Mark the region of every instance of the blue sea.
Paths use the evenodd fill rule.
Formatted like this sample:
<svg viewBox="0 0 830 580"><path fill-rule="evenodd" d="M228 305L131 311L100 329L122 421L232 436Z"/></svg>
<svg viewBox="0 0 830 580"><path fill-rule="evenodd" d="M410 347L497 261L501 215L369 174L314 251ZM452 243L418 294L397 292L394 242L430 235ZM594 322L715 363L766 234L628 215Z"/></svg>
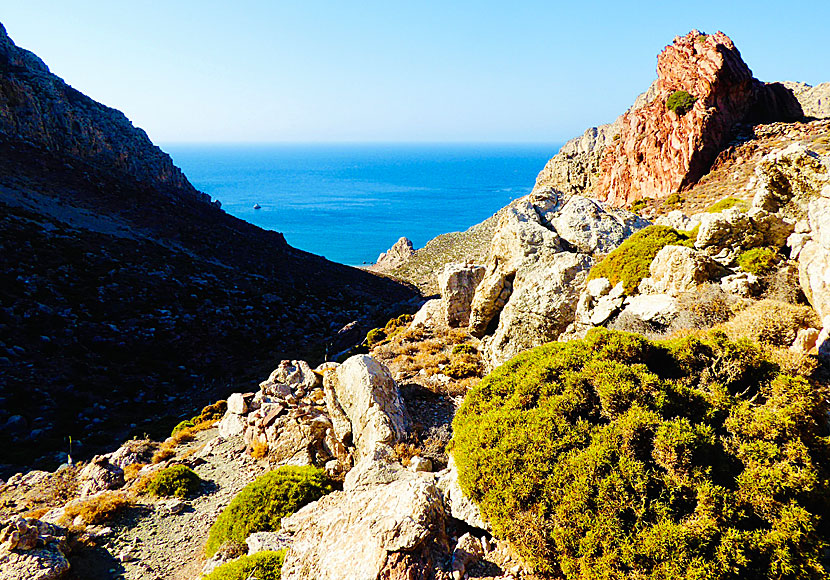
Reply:
<svg viewBox="0 0 830 580"><path fill-rule="evenodd" d="M259 226L282 232L290 245L351 266L373 262L403 235L411 239L417 249L439 234L463 230L483 220L514 199L530 192L538 173L561 144L479 145L464 144L232 145L171 144L163 147L198 189L221 201L224 211Z"/></svg>

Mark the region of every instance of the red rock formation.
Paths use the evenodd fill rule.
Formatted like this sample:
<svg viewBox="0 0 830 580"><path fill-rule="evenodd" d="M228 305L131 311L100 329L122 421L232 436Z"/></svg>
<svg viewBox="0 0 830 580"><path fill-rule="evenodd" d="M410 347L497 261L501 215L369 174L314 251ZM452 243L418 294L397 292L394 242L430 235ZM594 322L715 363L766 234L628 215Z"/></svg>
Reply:
<svg viewBox="0 0 830 580"><path fill-rule="evenodd" d="M626 113L622 119L619 139L606 152L601 164L601 177L596 192L599 198L619 206L643 198L662 198L696 182L708 169L728 139L734 125L743 120L755 99L756 81L731 40L721 32L709 36L694 30L683 37L678 37L658 55L658 80L654 99L642 108ZM666 102L671 93L682 89L697 98L692 109L683 116L667 109Z"/></svg>

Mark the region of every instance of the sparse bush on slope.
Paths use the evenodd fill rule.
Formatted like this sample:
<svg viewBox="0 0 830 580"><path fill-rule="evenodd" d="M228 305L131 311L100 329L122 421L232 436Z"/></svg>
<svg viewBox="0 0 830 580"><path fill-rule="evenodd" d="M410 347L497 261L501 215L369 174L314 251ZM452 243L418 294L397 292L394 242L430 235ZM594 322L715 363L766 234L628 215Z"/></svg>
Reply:
<svg viewBox="0 0 830 580"><path fill-rule="evenodd" d="M826 392L803 378L784 375L749 341L732 342L722 333L652 343L640 336L596 328L580 341L547 344L521 354L491 373L469 393L455 419L452 446L462 488L479 505L498 536L507 537L537 570L575 580L651 578L664 580L762 578L790 579L827 578L821 562L830 532L828 481L829 453Z"/></svg>
<svg viewBox="0 0 830 580"><path fill-rule="evenodd" d="M264 474L248 485L237 495L219 516L217 520L211 528L205 549L207 555L211 557L226 540L244 542L250 533L262 531L278 531L282 518L295 512L307 504L315 501L333 489L325 471L309 466L304 467L286 466Z"/></svg>
<svg viewBox="0 0 830 580"><path fill-rule="evenodd" d="M198 490L202 481L200 477L190 468L184 465L173 465L158 472L154 475L147 485L146 491L154 496L165 497L174 496L182 498L195 494Z"/></svg>
<svg viewBox="0 0 830 580"><path fill-rule="evenodd" d="M259 580L279 580L281 576L281 569L286 551L282 550L278 552L266 551L258 552L249 556L244 556L221 565L205 577L202 580L248 580L253 577Z"/></svg>
<svg viewBox="0 0 830 580"><path fill-rule="evenodd" d="M691 247L694 241L688 234L666 226L653 225L636 232L591 269L589 279L605 277L614 285L622 281L628 295L637 293L637 288L641 280L649 276L649 267L654 258L661 249L668 245L683 245Z"/></svg>

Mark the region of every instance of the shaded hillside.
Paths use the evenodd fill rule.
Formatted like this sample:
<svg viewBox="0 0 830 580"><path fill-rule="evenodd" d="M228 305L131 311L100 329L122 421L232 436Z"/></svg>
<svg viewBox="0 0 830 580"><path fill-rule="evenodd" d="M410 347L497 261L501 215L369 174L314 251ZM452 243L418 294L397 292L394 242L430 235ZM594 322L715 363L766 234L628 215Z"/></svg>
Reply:
<svg viewBox="0 0 830 580"><path fill-rule="evenodd" d="M256 378L282 358L307 357L316 361L361 339L363 331L401 309L417 292L395 282L289 247L281 234L260 229L225 213L208 196L195 190L170 160L120 113L94 102L55 78L35 56L16 48L0 29L0 276L0 474L58 460L67 447L67 436L81 442L74 454L81 458L114 440L141 433L164 434L179 418L228 393L235 385ZM350 331L337 332L356 320ZM75 122L82 130L71 134Z"/></svg>

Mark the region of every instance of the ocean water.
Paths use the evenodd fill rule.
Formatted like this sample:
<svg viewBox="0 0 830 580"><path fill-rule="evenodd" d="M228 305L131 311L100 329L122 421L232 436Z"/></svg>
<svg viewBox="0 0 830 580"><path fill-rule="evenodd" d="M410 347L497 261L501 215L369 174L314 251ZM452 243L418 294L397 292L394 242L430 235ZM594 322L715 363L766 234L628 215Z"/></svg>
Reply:
<svg viewBox="0 0 830 580"><path fill-rule="evenodd" d="M290 245L351 266L372 263L402 235L411 239L417 249L439 234L463 230L485 219L512 200L531 192L536 176L560 144L461 145L385 144L311 145L209 145L173 144L163 147L198 189L221 201L224 211L262 227L282 232Z"/></svg>

